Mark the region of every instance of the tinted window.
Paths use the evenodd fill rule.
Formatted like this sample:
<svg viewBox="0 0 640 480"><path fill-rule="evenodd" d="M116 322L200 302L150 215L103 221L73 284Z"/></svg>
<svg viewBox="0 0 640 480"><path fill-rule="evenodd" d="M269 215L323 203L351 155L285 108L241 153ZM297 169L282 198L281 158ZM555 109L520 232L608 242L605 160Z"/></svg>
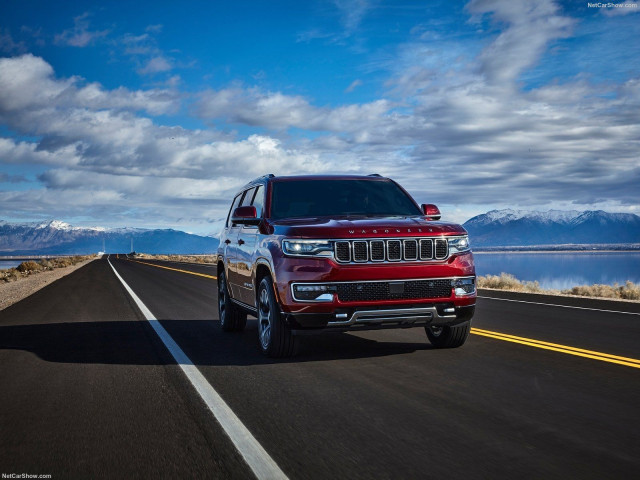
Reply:
<svg viewBox="0 0 640 480"><path fill-rule="evenodd" d="M412 200L393 182L389 180L351 180L338 179L334 180L299 180L274 182L271 207L271 217L275 219L284 218L347 215L356 216L406 216L421 215L422 213Z"/></svg>
<svg viewBox="0 0 640 480"><path fill-rule="evenodd" d="M256 209L258 218L262 217L263 212L264 198L264 189L262 185L258 185L252 204Z"/></svg>
<svg viewBox="0 0 640 480"><path fill-rule="evenodd" d="M228 215L226 225L228 228L230 225L230 218L232 213L238 205L242 196L242 194L238 194L240 195L236 196L233 202Z"/></svg>

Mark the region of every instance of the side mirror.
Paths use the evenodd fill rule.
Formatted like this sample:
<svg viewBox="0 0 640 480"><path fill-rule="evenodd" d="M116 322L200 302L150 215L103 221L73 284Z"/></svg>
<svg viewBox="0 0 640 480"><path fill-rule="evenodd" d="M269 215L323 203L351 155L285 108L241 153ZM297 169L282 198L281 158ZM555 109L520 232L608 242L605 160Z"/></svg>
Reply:
<svg viewBox="0 0 640 480"><path fill-rule="evenodd" d="M440 220L441 216L441 213L436 205L430 204L422 204L422 206L421 206L425 216L427 217L427 220L435 221Z"/></svg>
<svg viewBox="0 0 640 480"><path fill-rule="evenodd" d="M258 225L262 219L257 218L257 212L255 206L243 206L235 209L232 215L231 221L235 224L252 225Z"/></svg>

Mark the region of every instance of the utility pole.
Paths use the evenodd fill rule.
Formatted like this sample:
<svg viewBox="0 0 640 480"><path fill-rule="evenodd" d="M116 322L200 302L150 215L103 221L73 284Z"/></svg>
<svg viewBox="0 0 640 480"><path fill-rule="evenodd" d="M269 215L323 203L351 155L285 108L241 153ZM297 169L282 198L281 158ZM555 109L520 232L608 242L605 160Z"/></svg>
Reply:
<svg viewBox="0 0 640 480"><path fill-rule="evenodd" d="M134 251L133 248L133 237L131 237L131 250L129 251L133 252Z"/></svg>

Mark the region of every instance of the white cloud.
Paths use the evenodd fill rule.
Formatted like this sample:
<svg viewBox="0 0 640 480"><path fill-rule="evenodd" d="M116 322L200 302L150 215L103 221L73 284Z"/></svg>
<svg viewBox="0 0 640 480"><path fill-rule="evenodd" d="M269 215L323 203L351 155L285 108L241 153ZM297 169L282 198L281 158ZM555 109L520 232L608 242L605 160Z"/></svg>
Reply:
<svg viewBox="0 0 640 480"><path fill-rule="evenodd" d="M166 58L162 56L157 56L148 60L148 61L144 67L138 70L138 72L145 75L154 74L171 70L173 67L170 61Z"/></svg>
<svg viewBox="0 0 640 480"><path fill-rule="evenodd" d="M4 121L10 124L19 123L21 118L29 117L29 121L40 111L62 108L77 108L122 110L144 110L154 115L172 112L179 106L180 96L173 90L158 90L132 91L122 87L108 92L99 83L82 84L81 78L55 79L52 67L41 58L28 54L19 57L7 58L0 58L0 116L10 114L12 118L5 118Z"/></svg>
<svg viewBox="0 0 640 480"><path fill-rule="evenodd" d="M39 177L45 189L0 193L0 218L22 211L25 215L38 209L67 213L65 219L85 209L107 216L129 215L150 224L156 215L167 221L183 222L185 218L216 219L215 212L227 208L228 197L251 176L259 176L270 170L281 174L325 171L330 167L315 154L285 146L277 139L264 135L252 135L236 141L214 131L193 130L157 125L151 119L135 114L139 110L161 113L175 107L180 98L175 92L154 90L132 91L124 89L107 90L97 84L83 85L79 78L56 79L50 65L39 57L25 56L0 60L0 122L22 135L39 137L39 141L20 141L0 136L0 164L43 165L50 169Z"/></svg>
<svg viewBox="0 0 640 480"><path fill-rule="evenodd" d="M472 0L467 6L468 11L475 15L481 15L490 14L494 20L508 26L482 53L480 57L480 70L489 82L502 85L507 84L512 84L524 70L537 62L550 42L559 38L564 38L570 35L574 20L558 14L558 8L552 0L523 0L518 2L493 0Z"/></svg>
<svg viewBox="0 0 640 480"><path fill-rule="evenodd" d="M305 97L285 95L279 92L265 92L255 87L247 89L234 87L217 91L210 90L201 94L197 107L197 112L202 118L209 119L223 118L233 123L242 123L274 129L285 129L291 127L317 131L351 132L356 131L362 132L370 124L384 118L393 106L389 101L381 100L359 105L350 105L334 108L312 106Z"/></svg>
<svg viewBox="0 0 640 480"><path fill-rule="evenodd" d="M65 30L61 33L54 36L54 43L60 45L64 45L76 47L85 47L91 44L97 39L102 38L108 35L109 30L93 31L89 30L90 24L89 20L90 14L87 12L74 18L74 25L72 28Z"/></svg>
<svg viewBox="0 0 640 480"><path fill-rule="evenodd" d="M8 29L0 29L0 52L7 54L21 54L27 52L27 47L23 41L15 41L12 36Z"/></svg>
<svg viewBox="0 0 640 480"><path fill-rule="evenodd" d="M176 59L162 51L158 46L157 41L154 35L161 33L163 25L150 25L145 29L145 33L138 35L126 34L120 38L119 42L123 49L124 54L130 58L137 67L136 72L141 75L155 75L172 71L181 64Z"/></svg>
<svg viewBox="0 0 640 480"><path fill-rule="evenodd" d="M345 89L345 93L349 93L353 91L358 87L362 85L362 81L360 79L356 79Z"/></svg>
<svg viewBox="0 0 640 480"><path fill-rule="evenodd" d="M366 0L334 0L334 4L338 9L341 15L341 20L347 33L351 33L358 28L363 18L369 9L371 4Z"/></svg>

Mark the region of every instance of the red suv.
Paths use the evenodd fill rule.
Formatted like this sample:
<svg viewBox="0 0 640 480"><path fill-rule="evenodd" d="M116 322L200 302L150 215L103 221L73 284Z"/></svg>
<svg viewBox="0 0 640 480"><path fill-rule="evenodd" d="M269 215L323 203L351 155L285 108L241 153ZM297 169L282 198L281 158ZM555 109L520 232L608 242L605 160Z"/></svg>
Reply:
<svg viewBox="0 0 640 480"><path fill-rule="evenodd" d="M221 238L218 253L218 303L221 326L224 331L243 330L248 313L257 317L259 345L263 353L272 357L290 356L295 352L298 334L340 330L356 331L374 329L424 327L431 343L436 347L459 347L468 337L476 300L475 269L467 233L460 225L440 222L440 211L433 205L418 205L404 189L392 180L377 175L363 176L297 176L277 177L268 174L249 183L234 197Z"/></svg>

